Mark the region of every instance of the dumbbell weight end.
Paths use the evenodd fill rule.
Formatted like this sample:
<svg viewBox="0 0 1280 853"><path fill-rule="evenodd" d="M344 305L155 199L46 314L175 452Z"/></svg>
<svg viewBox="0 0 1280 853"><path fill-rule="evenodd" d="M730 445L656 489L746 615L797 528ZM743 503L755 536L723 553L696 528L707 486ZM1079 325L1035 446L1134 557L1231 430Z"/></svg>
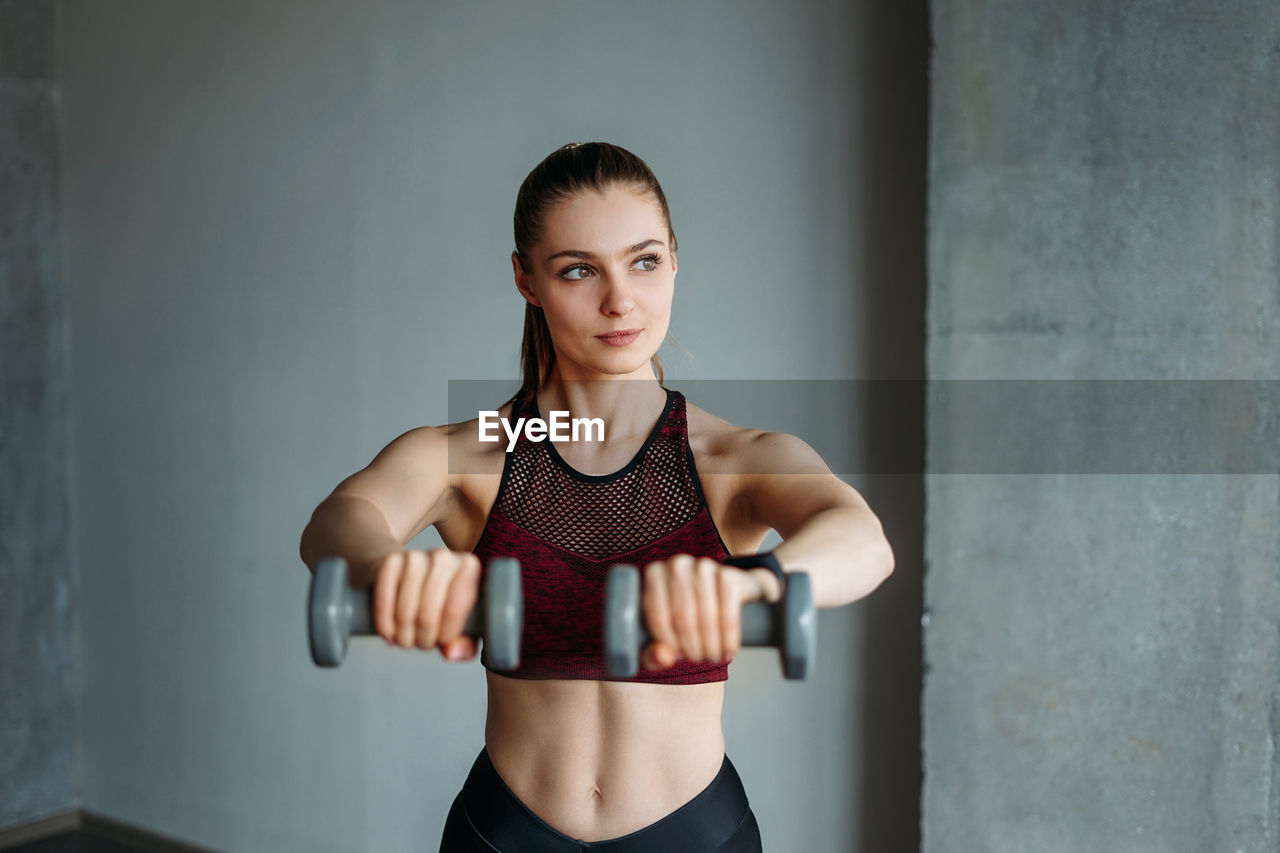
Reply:
<svg viewBox="0 0 1280 853"><path fill-rule="evenodd" d="M817 638L817 612L813 600L811 580L809 573L795 571L787 573L783 601L780 606L766 606L781 620L779 645L785 677L789 679L803 679L808 677L816 660Z"/></svg>
<svg viewBox="0 0 1280 853"><path fill-rule="evenodd" d="M349 637L353 634L366 633L371 628L372 614L368 604L368 591L353 590L348 586L348 565L341 557L325 557L317 563L312 577L308 600L308 633L313 661L320 667L335 667L341 664L346 654ZM365 593L361 602L359 592Z"/></svg>

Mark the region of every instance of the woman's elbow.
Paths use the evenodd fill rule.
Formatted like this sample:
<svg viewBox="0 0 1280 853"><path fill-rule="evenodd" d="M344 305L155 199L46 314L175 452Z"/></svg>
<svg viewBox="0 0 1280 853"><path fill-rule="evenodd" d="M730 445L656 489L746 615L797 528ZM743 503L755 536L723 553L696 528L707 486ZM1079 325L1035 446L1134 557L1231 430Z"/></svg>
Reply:
<svg viewBox="0 0 1280 853"><path fill-rule="evenodd" d="M883 527L878 518L873 517L870 531L864 529L862 538L863 563L874 582L876 588L891 576L896 566L896 558L891 544L883 531Z"/></svg>
<svg viewBox="0 0 1280 853"><path fill-rule="evenodd" d="M882 583L892 575L896 566L896 558L891 544L882 534L877 556L877 563L881 572L880 582Z"/></svg>

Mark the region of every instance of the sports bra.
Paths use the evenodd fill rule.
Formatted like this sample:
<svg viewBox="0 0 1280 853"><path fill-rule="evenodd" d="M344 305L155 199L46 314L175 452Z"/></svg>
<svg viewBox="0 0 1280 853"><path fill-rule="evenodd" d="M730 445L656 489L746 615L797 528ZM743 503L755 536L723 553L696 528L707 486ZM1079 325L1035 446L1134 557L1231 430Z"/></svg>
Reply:
<svg viewBox="0 0 1280 853"><path fill-rule="evenodd" d="M473 552L480 557L483 574L491 557L510 556L520 560L524 606L520 667L515 671L496 670L504 676L526 679L584 679L673 684L693 684L727 680L728 662L680 660L664 670L639 670L630 678L614 678L607 673L603 653L603 620L606 579L610 568L618 562L639 566L680 553L722 559L730 555L708 511L688 440L685 398L668 388L664 410L641 448L626 466L610 475L585 475L566 464L550 441L531 441L522 431L515 447L507 453L496 500ZM512 416L538 416L536 396L526 410Z"/></svg>

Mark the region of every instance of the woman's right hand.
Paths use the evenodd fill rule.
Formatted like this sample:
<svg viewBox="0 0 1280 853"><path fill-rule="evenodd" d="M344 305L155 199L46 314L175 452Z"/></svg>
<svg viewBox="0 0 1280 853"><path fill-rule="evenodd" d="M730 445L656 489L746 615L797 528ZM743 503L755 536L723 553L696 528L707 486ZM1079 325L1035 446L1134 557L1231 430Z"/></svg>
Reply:
<svg viewBox="0 0 1280 853"><path fill-rule="evenodd" d="M477 639L462 633L468 616L478 601L481 563L476 554L437 548L429 551L409 550L389 554L374 562L373 598L375 631L390 644L427 650L438 647L446 659L459 661L472 659L477 653Z"/></svg>

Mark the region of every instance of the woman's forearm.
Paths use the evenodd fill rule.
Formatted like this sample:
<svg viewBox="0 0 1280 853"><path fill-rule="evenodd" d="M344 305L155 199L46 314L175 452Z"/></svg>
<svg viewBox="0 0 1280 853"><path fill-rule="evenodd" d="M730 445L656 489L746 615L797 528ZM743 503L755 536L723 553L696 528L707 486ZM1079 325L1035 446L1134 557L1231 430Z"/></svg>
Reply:
<svg viewBox="0 0 1280 853"><path fill-rule="evenodd" d="M325 499L317 508L303 532L300 545L300 557L312 571L318 561L327 556L340 556L348 562L350 569L350 584L357 589L372 584L371 566L378 558L402 549L403 545L392 535L386 519L374 504L366 499L349 495L335 494Z"/></svg>
<svg viewBox="0 0 1280 853"><path fill-rule="evenodd" d="M815 604L819 608L839 607L868 595L890 575L894 566L894 556L877 517L870 510L842 506L825 510L814 515L773 551L785 570L805 571L810 575Z"/></svg>

